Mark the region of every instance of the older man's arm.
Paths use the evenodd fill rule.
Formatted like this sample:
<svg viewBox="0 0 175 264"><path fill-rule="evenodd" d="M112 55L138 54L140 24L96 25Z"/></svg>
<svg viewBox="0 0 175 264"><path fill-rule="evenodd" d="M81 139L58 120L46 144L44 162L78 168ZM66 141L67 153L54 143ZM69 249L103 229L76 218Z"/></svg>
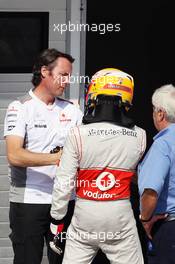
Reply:
<svg viewBox="0 0 175 264"><path fill-rule="evenodd" d="M158 196L156 192L157 191L155 191L151 189L145 189L141 197L141 218L143 221L146 220L150 219L152 216L157 204Z"/></svg>
<svg viewBox="0 0 175 264"><path fill-rule="evenodd" d="M158 195L156 191L152 189L145 189L141 197L141 209L140 220L141 220L146 233L149 238L152 239L151 231L154 224L154 223L158 221L159 220L164 219L168 216L166 214L158 215L153 215L154 211L156 208L158 199Z"/></svg>

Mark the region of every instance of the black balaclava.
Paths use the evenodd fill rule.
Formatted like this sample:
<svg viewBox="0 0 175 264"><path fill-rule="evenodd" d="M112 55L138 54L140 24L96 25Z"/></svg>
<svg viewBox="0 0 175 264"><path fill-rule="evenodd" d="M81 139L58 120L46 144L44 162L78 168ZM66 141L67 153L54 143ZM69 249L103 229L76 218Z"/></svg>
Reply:
<svg viewBox="0 0 175 264"><path fill-rule="evenodd" d="M83 119L83 123L86 124L94 123L99 122L108 122L113 123L117 125L129 128L133 128L135 124L131 117L129 117L129 113L126 109L126 105L123 104L120 96L114 96L101 94L97 96L95 104L92 108L87 108L87 110L85 110L85 113Z"/></svg>

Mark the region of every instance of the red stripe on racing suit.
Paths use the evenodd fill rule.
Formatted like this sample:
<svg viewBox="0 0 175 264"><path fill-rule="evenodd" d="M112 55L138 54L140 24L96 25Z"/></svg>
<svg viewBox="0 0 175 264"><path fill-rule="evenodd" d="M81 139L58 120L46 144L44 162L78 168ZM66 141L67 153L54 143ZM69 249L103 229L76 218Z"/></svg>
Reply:
<svg viewBox="0 0 175 264"><path fill-rule="evenodd" d="M130 197L130 185L131 179L135 172L131 171L118 170L114 169L105 168L103 169L81 169L78 171L76 191L77 196L84 199L100 201L108 201L120 199L126 199Z"/></svg>

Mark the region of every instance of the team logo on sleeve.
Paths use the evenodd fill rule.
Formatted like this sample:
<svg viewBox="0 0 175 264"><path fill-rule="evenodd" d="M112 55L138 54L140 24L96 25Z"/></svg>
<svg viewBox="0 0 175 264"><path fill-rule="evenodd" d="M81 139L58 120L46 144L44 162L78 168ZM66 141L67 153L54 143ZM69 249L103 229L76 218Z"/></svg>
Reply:
<svg viewBox="0 0 175 264"><path fill-rule="evenodd" d="M14 127L15 129L15 125L9 125L7 130L9 131L13 130Z"/></svg>
<svg viewBox="0 0 175 264"><path fill-rule="evenodd" d="M14 106L10 106L12 107L8 109L8 112L18 112L18 108L17 110Z"/></svg>
<svg viewBox="0 0 175 264"><path fill-rule="evenodd" d="M8 109L7 114L7 123L8 125L7 130L10 131L14 129L15 128L18 117L18 109L17 109L13 106L12 106Z"/></svg>

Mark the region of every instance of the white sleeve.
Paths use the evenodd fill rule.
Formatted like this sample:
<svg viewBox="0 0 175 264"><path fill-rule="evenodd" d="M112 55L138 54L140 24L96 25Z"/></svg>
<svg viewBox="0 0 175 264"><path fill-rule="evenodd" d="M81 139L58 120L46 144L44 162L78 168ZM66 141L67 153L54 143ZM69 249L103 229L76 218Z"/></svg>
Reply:
<svg viewBox="0 0 175 264"><path fill-rule="evenodd" d="M24 138L25 136L25 131L26 125L25 121L23 105L18 101L13 101L13 102L9 104L6 114L4 122L4 137L10 135L15 135L20 136Z"/></svg>
<svg viewBox="0 0 175 264"><path fill-rule="evenodd" d="M146 143L147 140L146 135L146 131L142 129L142 135L141 148L141 157L142 157L146 149L146 147L147 141Z"/></svg>
<svg viewBox="0 0 175 264"><path fill-rule="evenodd" d="M73 130L72 128L66 140L66 141L65 145L63 149L63 152L57 172L54 183L52 198L51 215L54 219L59 220L60 220L66 215L67 211L68 203L70 199L72 192L74 189L76 185L76 177L77 171L79 164L79 157L78 152L74 138Z"/></svg>

